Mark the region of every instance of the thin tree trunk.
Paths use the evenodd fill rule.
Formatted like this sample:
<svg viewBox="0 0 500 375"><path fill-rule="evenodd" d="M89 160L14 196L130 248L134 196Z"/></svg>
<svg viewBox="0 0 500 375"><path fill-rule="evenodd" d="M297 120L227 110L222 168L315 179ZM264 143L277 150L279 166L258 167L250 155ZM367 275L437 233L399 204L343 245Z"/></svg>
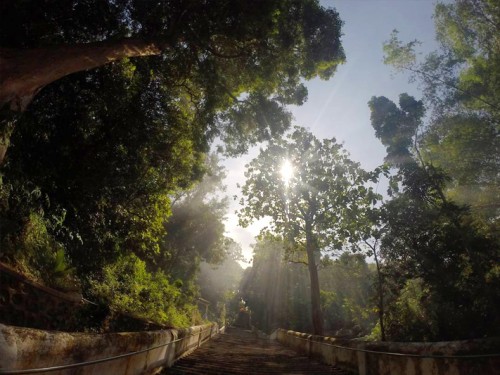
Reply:
<svg viewBox="0 0 500 375"><path fill-rule="evenodd" d="M10 144L10 140L13 130L14 130L15 120L11 119L0 119L0 167L2 166L8 148ZM1 172L0 175L0 186L2 182L1 179Z"/></svg>
<svg viewBox="0 0 500 375"><path fill-rule="evenodd" d="M92 69L126 57L134 57L156 55L160 54L165 45L161 46L159 42L147 41L139 39L122 39L115 41L107 41L84 44L66 45L22 50L14 49L0 48L0 109L7 105L14 111L24 111L37 93L45 86L67 75L77 72ZM0 167L3 163L4 157L9 145L11 129L5 129L4 134L0 134Z"/></svg>
<svg viewBox="0 0 500 375"><path fill-rule="evenodd" d="M381 340L386 341L384 321L384 312L385 306L384 308L383 289L383 281L381 272L376 250L376 243L373 248L373 252L376 265L378 282L378 286L377 291L378 289L379 307L378 312L381 331Z"/></svg>
<svg viewBox="0 0 500 375"><path fill-rule="evenodd" d="M308 260L308 268L310 277L311 297L312 318L313 328L313 333L316 335L324 335L323 320L323 315L321 310L320 297L320 292L318 272L316 265L314 253L315 249L313 241L313 237L309 230L306 229L306 248Z"/></svg>

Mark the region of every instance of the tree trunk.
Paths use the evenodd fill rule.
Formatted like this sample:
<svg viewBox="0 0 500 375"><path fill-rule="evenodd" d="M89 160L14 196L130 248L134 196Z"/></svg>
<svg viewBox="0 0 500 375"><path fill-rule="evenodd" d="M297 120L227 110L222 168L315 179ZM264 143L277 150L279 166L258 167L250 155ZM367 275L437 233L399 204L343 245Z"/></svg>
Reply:
<svg viewBox="0 0 500 375"><path fill-rule="evenodd" d="M107 41L92 43L38 48L25 50L0 48L0 107L9 103L11 109L17 111L23 111L38 91L46 85L72 73L95 68L125 57L131 57L157 55L162 51L158 43L139 39L122 39L115 41Z"/></svg>
<svg viewBox="0 0 500 375"><path fill-rule="evenodd" d="M381 331L381 340L386 341L384 321L384 312L385 306L384 308L383 287L383 278L381 272L376 250L376 243L373 249L374 257L376 264L377 275L378 281L378 288L377 288L379 303L378 310L379 320Z"/></svg>
<svg viewBox="0 0 500 375"><path fill-rule="evenodd" d="M132 57L158 55L162 49L158 42L147 41L139 39L123 39L115 41L106 41L86 44L66 45L23 50L15 49L0 48L0 109L6 105L12 110L21 112L25 110L35 95L45 86L67 75L77 72L95 68L125 57ZM9 144L9 134L0 134L0 165L2 165L5 154Z"/></svg>
<svg viewBox="0 0 500 375"><path fill-rule="evenodd" d="M324 335L323 320L323 315L321 310L320 297L320 290L318 272L315 259L315 247L311 230L306 228L306 247L308 262L308 267L310 278L311 300L313 331L314 335Z"/></svg>
<svg viewBox="0 0 500 375"><path fill-rule="evenodd" d="M13 119L4 118L0 120L0 168L3 164L3 161L8 148L10 143L10 139L14 128L15 120ZM1 185L1 174L0 172L0 187Z"/></svg>

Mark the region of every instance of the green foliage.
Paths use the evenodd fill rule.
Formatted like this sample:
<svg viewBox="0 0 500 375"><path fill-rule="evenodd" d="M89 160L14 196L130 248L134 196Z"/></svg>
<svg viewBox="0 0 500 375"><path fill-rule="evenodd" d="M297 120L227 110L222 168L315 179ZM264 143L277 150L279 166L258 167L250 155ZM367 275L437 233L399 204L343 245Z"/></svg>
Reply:
<svg viewBox="0 0 500 375"><path fill-rule="evenodd" d="M385 317L386 334L394 341L434 341L439 338L439 334L436 319L433 311L438 306L429 306L431 292L421 279L408 279L395 301L388 306Z"/></svg>
<svg viewBox="0 0 500 375"><path fill-rule="evenodd" d="M67 233L52 233L65 247L81 277L86 277L127 253L133 253L147 260L150 267L165 267L171 273L186 271L185 277L191 280L200 260L221 261L226 245L221 213L223 202L196 200L196 207L180 203L174 206L172 219L165 223L170 213L170 198L180 190L187 189L203 175L203 157L214 138L222 139L225 152L233 154L244 152L249 145L277 136L289 127L291 118L285 105L304 103L307 92L300 79L317 77L328 79L344 59L340 38L341 21L335 11L321 7L317 1L268 1L257 7L245 1L196 3L164 0L153 5L138 1L120 2L101 0L92 4L73 1L62 4L12 3L1 13L10 15L0 24L0 44L13 50L93 42L130 37L154 41L165 48L161 56L124 60L97 69L68 76L46 87L16 123L3 180L17 193L24 184L38 189L49 201L28 203L24 219L32 212L43 210L49 217L58 210L66 211ZM7 132L2 121L2 137L8 138L13 127L11 122ZM210 246L200 247L203 240Z"/></svg>
<svg viewBox="0 0 500 375"><path fill-rule="evenodd" d="M382 245L381 252L386 283L385 293L387 309L385 319L388 337L398 340L436 340L479 337L497 335L499 287L496 266L500 257L498 222L499 181L498 176L498 125L500 121L498 102L499 84L499 7L497 2L486 0L460 0L450 3L437 3L435 17L438 40L441 44L439 49L418 62L414 42L403 44L394 33L384 48L387 62L399 70L409 70L424 90L425 106L430 116L415 123L415 132L406 136L407 160L403 163L393 163L399 170L391 185L393 197L381 210ZM399 144L400 129L407 127L405 116L397 115L399 109L389 101L383 105L381 98L371 100L372 120L376 134L388 148L388 159L395 153L389 146Z"/></svg>
<svg viewBox="0 0 500 375"><path fill-rule="evenodd" d="M237 298L244 298L252 312L252 323L262 330L269 333L278 327L305 332L311 330L311 319L308 306L310 302L310 282L307 269L304 264L293 263L286 259L286 244L278 238L270 236L260 237L254 249L253 266L245 270ZM373 287L372 282L374 274L365 261L364 255L344 253L338 260L325 262L326 266L319 269L321 292L321 305L324 312L326 334L333 336L343 331L354 337L368 334L374 325L375 316L372 306Z"/></svg>
<svg viewBox="0 0 500 375"><path fill-rule="evenodd" d="M64 247L53 238L48 232L48 226L55 225L39 215L35 214L31 214L24 228L24 232L21 239L16 243L24 247L22 250L18 250L22 258L24 257L25 263L30 271L34 271L40 279L50 286L59 287L64 287L64 279L72 276L73 270L67 263Z"/></svg>
<svg viewBox="0 0 500 375"><path fill-rule="evenodd" d="M497 2L488 0L459 0L449 3L437 3L435 13L437 38L440 43L440 48L419 62L416 57L416 42L405 44L399 41L395 32L384 47L386 62L398 70L405 69L412 73L412 79L418 81L424 92L423 96L427 110L432 114L426 127L421 129L422 137L416 141L420 145L425 163L442 169L449 178L444 189L446 195L460 203L470 205L474 214L479 216L484 220L498 224L499 206L498 158L493 157L499 153L498 136L500 120L499 91L500 39L498 31L500 27L499 6Z"/></svg>
<svg viewBox="0 0 500 375"><path fill-rule="evenodd" d="M66 290L72 290L78 287L73 268L68 261L64 245L56 239L53 234L64 230L65 212L61 212L59 216L45 217L42 212L38 213L32 212L28 214L29 209L24 200L18 200L19 197L10 190L11 186L5 184L0 187L1 194L0 204L5 211L12 213L11 217L0 219L0 259L17 267L36 280L50 287ZM31 201L36 201L42 198L38 189L31 192L23 190L24 198Z"/></svg>
<svg viewBox="0 0 500 375"><path fill-rule="evenodd" d="M33 248L52 248L55 273L68 269L62 262L61 247L85 284L91 278L97 294L117 308L172 324L186 325L195 291L194 280L200 261L219 263L234 244L224 236L223 214L226 202L204 186L193 188L207 170L204 160L213 140L222 140L222 151L233 155L245 152L250 145L277 137L290 127L291 115L285 107L290 104L302 104L308 96L302 80L317 77L328 79L344 59L340 38L341 22L336 11L322 7L318 1L272 0L256 5L246 1L219 2L163 1L156 2L99 0L94 2L69 1L62 3L12 2L0 6L5 22L0 23L0 44L13 52L41 47L79 44L133 38L157 43L163 50L162 55L124 60L64 77L41 90L22 116L1 122L1 142L10 146L2 174L0 210L1 242L9 242L12 250L22 242L23 231L36 215L46 221L65 213L63 228L48 225L36 227L28 242ZM183 280L183 288L176 281Z"/></svg>
<svg viewBox="0 0 500 375"><path fill-rule="evenodd" d="M444 171L448 176L452 177L446 185L446 195L460 204L465 204L471 207L472 212L486 220L495 220L499 211L500 191L498 187L500 183L498 175L499 163L497 156L500 152L500 139L497 134L497 124L487 117L474 114L443 117L433 122L429 127L422 141L422 155L425 160Z"/></svg>
<svg viewBox="0 0 500 375"><path fill-rule="evenodd" d="M440 4L436 5L435 19L438 39L442 45L442 49L448 53L450 57L448 61L452 59L461 63L457 78L457 86L460 90L456 98L470 108L484 110L492 113L498 118L500 108L498 104L499 71L498 64L500 54L498 29L500 25L500 9L497 2L489 0L462 0L452 4Z"/></svg>
<svg viewBox="0 0 500 375"><path fill-rule="evenodd" d="M23 116L12 139L11 158L5 169L5 182L17 187L26 184L35 187L48 197L50 203L32 207L32 210L42 209L48 214L64 207L69 234L59 239L66 244L70 255L81 274L87 273L114 259L125 248L139 253L158 252L159 237L164 233L163 222L170 212L169 195L172 190L188 186L202 173L202 154L191 149L190 134L186 126L176 129L163 109L170 105L157 95L161 88L153 87L149 91L140 92L133 82L139 80L152 86L153 82L146 69L137 69L132 82L124 75L121 64L109 69L72 77L51 86L32 105L29 112ZM93 249L93 257L88 257L88 249Z"/></svg>
<svg viewBox="0 0 500 375"><path fill-rule="evenodd" d="M234 299L238 291L241 279L243 275L243 270L236 260L228 255L225 260L219 265L211 265L207 263L201 263L199 273L197 277L197 283L202 297L210 302L209 309L209 320L216 321L220 324L224 325L227 319L231 319L231 317L237 313L237 309L232 310L227 307L233 297Z"/></svg>
<svg viewBox="0 0 500 375"><path fill-rule="evenodd" d="M116 263L105 267L102 280L92 282L92 292L93 296L108 305L112 309L162 324L174 327L186 327L199 322L193 322L192 317L196 316L195 291L186 289L180 280L171 281L163 272L147 272L146 264L133 254L118 258Z"/></svg>
<svg viewBox="0 0 500 375"><path fill-rule="evenodd" d="M172 214L163 224L166 234L162 238L160 245L160 252L151 256L148 262L150 266L161 269L174 277L186 280L194 280L199 269L200 262L219 264L228 256L242 251L232 239L225 236L224 218L227 208L227 197L221 194L225 188L222 184L225 174L224 168L218 165L219 161L215 155L209 155L206 160L204 169L206 173L202 180L191 188L178 193L173 197Z"/></svg>
<svg viewBox="0 0 500 375"><path fill-rule="evenodd" d="M376 316L372 306L374 299L374 273L366 262L364 254L352 254L345 252L339 258L319 271L322 302L322 306L327 324L327 329L335 332L339 330L351 330L353 335L360 336L368 334L372 329L375 323Z"/></svg>
<svg viewBox="0 0 500 375"><path fill-rule="evenodd" d="M252 267L246 269L242 278L237 299L243 299L252 312L252 324L265 332L269 333L278 328L291 329L304 332L311 330L310 299L310 284L307 269L303 264L290 263L285 260L285 244L277 238L269 236L262 236L254 247L254 255Z"/></svg>
<svg viewBox="0 0 500 375"><path fill-rule="evenodd" d="M434 200L438 199L445 200L443 191L447 176L438 168L424 160L419 147L418 129L422 127L422 119L424 115L423 103L406 94L400 94L400 109L391 101L384 97L374 97L370 100L369 105L371 112L371 122L376 135L387 148L386 160L389 166L399 168L398 174L391 178L389 193L397 192L400 184L412 195L421 199Z"/></svg>
<svg viewBox="0 0 500 375"><path fill-rule="evenodd" d="M385 260L390 279L399 284L409 279L420 278L423 283L423 287L429 290L430 303L422 306L427 312L429 329L424 333L423 328L418 328L420 339L453 339L494 335L498 317L499 279L495 277L489 280L488 275L494 274L493 268L500 256L500 245L497 240L485 233L481 225L474 221L466 209L450 204L430 205L402 194L386 204L385 231L382 244L382 253Z"/></svg>
<svg viewBox="0 0 500 375"><path fill-rule="evenodd" d="M374 97L370 100L369 105L371 112L371 121L372 125L375 130L375 134L387 148L387 155L386 160L393 165L400 166L408 162L411 158L411 152L417 130L421 123L424 112L423 103L406 94L401 94L399 98L399 108L391 101L384 97Z"/></svg>
<svg viewBox="0 0 500 375"><path fill-rule="evenodd" d="M491 327L498 327L498 281L495 277L487 283L488 275L492 274L493 266L500 257L500 244L495 233L488 230L488 226L473 216L467 207L459 206L451 201L445 190L447 176L427 159L430 155L439 155L450 142L458 148L471 143L469 139L453 138L453 134L461 134L465 129L452 125L447 128L435 121L433 130L440 133L434 137L437 144L426 143L426 148L421 152L416 134L399 149L405 151L407 157L392 163L400 169L391 186L403 189L393 189L393 199L385 203L381 210L380 223L382 238L381 255L386 280L392 289L388 296L387 314L384 320L387 325L387 334L392 339L420 340L453 339L476 337L495 334ZM385 145L393 145L399 142L400 129L406 126L406 116L393 116L398 110L394 104L383 106L378 98L371 101L373 125L377 135ZM408 283L418 279L420 283L420 292ZM488 166L490 158L476 161L484 167ZM451 182L460 182L458 167ZM487 173L488 167L476 172L476 176ZM388 157L394 155L393 149L388 146ZM463 173L461 178L468 178L467 173ZM446 131L450 132L444 137L440 136ZM459 166L447 167L448 171ZM465 165L472 162L464 159Z"/></svg>
<svg viewBox="0 0 500 375"><path fill-rule="evenodd" d="M270 230L282 236L299 248L305 249L306 235L312 235L312 245L315 251L337 250L341 248L355 231L353 224L367 206L379 197L371 189L364 184L375 176L360 169L359 164L349 159L347 153L334 139L318 140L304 128L296 127L294 132L283 139L272 141L266 149L261 150L260 155L249 163L245 174L247 179L242 189L244 197L241 201L243 207L239 214L241 224L247 226L252 219L271 217ZM282 163L288 159L294 169L294 174L288 183L284 182L281 173ZM310 228L310 233L306 233L306 227Z"/></svg>
<svg viewBox="0 0 500 375"><path fill-rule="evenodd" d="M410 42L405 44L398 39L398 33L397 29L392 31L390 39L384 43L383 47L384 55L384 63L392 66L399 71L412 67L413 67L416 62L417 56L416 57L415 47L421 44L416 40Z"/></svg>

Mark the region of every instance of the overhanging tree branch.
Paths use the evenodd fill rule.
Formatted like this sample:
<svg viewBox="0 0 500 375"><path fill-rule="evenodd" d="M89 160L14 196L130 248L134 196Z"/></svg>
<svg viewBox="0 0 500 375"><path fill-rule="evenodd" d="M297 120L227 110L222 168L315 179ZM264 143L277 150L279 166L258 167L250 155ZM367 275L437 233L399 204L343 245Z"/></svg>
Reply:
<svg viewBox="0 0 500 375"><path fill-rule="evenodd" d="M72 73L92 69L128 57L140 57L158 55L170 45L165 41L134 38L126 38L114 41L106 41L84 44L64 45L23 50L17 49L0 48L0 108L8 104L11 110L18 111L24 111L37 93L46 85Z"/></svg>
<svg viewBox="0 0 500 375"><path fill-rule="evenodd" d="M442 79L438 76L432 75L421 70L416 68L406 67L402 67L402 69L405 69L413 73L421 75L428 79L436 81L457 91L470 96L495 110L499 111L500 107L482 98L463 89L458 86L446 81L446 80Z"/></svg>

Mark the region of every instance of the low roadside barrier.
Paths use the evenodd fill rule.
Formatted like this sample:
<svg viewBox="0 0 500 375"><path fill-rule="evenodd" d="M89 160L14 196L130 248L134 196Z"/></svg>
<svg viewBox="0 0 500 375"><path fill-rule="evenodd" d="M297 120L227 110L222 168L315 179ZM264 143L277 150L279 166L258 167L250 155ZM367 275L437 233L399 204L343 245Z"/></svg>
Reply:
<svg viewBox="0 0 500 375"><path fill-rule="evenodd" d="M279 329L275 333L278 342L299 352L319 360L324 363L338 366L359 375L415 375L419 374L434 375L500 375L500 338L489 339L426 343L369 342L365 341L338 339Z"/></svg>
<svg viewBox="0 0 500 375"><path fill-rule="evenodd" d="M224 331L224 327L220 328L215 324L210 324L182 329L175 329L143 332L102 334L57 332L10 326L0 324L0 374L70 374L77 373L82 375L93 374L122 374L127 375L154 374L164 367L171 367L175 361L190 353L204 343L219 333Z"/></svg>

